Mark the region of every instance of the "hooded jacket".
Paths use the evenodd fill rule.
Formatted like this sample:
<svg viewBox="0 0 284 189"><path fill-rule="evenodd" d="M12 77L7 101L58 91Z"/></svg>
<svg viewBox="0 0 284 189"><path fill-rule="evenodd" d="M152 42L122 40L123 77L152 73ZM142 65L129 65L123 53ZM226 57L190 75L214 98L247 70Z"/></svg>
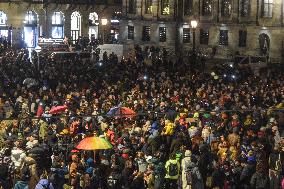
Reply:
<svg viewBox="0 0 284 189"><path fill-rule="evenodd" d="M17 148L14 148L11 152L11 159L14 164L15 168L15 169L20 168L24 161L26 157L26 156L25 152L21 149Z"/></svg>

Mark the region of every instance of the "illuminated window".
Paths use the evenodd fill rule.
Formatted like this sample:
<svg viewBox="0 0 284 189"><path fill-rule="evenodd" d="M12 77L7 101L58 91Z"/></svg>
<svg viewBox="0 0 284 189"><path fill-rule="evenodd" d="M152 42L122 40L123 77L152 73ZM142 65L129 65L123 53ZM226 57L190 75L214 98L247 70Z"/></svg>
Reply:
<svg viewBox="0 0 284 189"><path fill-rule="evenodd" d="M133 40L134 38L134 26L129 26L128 24L128 39L129 39Z"/></svg>
<svg viewBox="0 0 284 189"><path fill-rule="evenodd" d="M212 13L212 4L211 0L203 0L202 3L202 15L205 16L210 16Z"/></svg>
<svg viewBox="0 0 284 189"><path fill-rule="evenodd" d="M159 41L162 42L166 42L166 27L159 27Z"/></svg>
<svg viewBox="0 0 284 189"><path fill-rule="evenodd" d="M7 15L2 11L0 11L0 27L2 24L2 26L7 24Z"/></svg>
<svg viewBox="0 0 284 189"><path fill-rule="evenodd" d="M61 38L61 40L64 36L64 16L62 12L54 12L52 16L52 38Z"/></svg>
<svg viewBox="0 0 284 189"><path fill-rule="evenodd" d="M225 17L230 17L231 13L231 7L232 9L231 0L222 0L221 11L221 15Z"/></svg>
<svg viewBox="0 0 284 189"><path fill-rule="evenodd" d="M184 15L192 15L192 12L193 4L192 0L184 0Z"/></svg>
<svg viewBox="0 0 284 189"><path fill-rule="evenodd" d="M97 39L98 37L98 32L99 18L97 13L95 12L91 13L89 15L89 38L92 39Z"/></svg>
<svg viewBox="0 0 284 189"><path fill-rule="evenodd" d="M262 3L262 16L265 17L270 18L272 17L273 9L273 0L263 0Z"/></svg>
<svg viewBox="0 0 284 189"><path fill-rule="evenodd" d="M169 15L170 13L170 7L169 0L161 0L161 14L164 15Z"/></svg>
<svg viewBox="0 0 284 189"><path fill-rule="evenodd" d="M81 34L81 16L79 12L76 11L72 13L71 16L71 34L72 42L75 43L75 42L79 37Z"/></svg>
<svg viewBox="0 0 284 189"><path fill-rule="evenodd" d="M145 14L151 14L152 12L152 0L145 0Z"/></svg>
<svg viewBox="0 0 284 189"><path fill-rule="evenodd" d="M183 43L190 43L190 28L183 28Z"/></svg>
<svg viewBox="0 0 284 189"><path fill-rule="evenodd" d="M33 25L37 25L38 17L37 19L37 14L33 11L28 11L25 17L25 24Z"/></svg>
<svg viewBox="0 0 284 189"><path fill-rule="evenodd" d="M241 15L242 17L249 16L250 12L250 0L241 0Z"/></svg>
<svg viewBox="0 0 284 189"><path fill-rule="evenodd" d="M129 4L128 11L129 14L135 14L136 12L136 0L129 0Z"/></svg>
<svg viewBox="0 0 284 189"><path fill-rule="evenodd" d="M99 18L97 13L95 12L91 13L89 15L89 24L92 25L98 25L99 23Z"/></svg>
<svg viewBox="0 0 284 189"><path fill-rule="evenodd" d="M142 33L142 41L150 41L150 26L143 26Z"/></svg>
<svg viewBox="0 0 284 189"><path fill-rule="evenodd" d="M201 27L200 32L200 44L208 45L209 39L209 30L207 29L202 29Z"/></svg>
<svg viewBox="0 0 284 189"><path fill-rule="evenodd" d="M220 30L219 40L219 44L222 45L227 46L228 44L228 30Z"/></svg>

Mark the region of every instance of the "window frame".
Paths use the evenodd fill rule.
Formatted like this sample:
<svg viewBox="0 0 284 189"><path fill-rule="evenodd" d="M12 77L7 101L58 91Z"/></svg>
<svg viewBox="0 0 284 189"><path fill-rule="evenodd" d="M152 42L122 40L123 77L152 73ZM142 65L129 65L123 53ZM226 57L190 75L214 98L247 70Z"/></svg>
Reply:
<svg viewBox="0 0 284 189"><path fill-rule="evenodd" d="M159 42L166 42L167 40L167 28L164 26L160 27L159 28Z"/></svg>
<svg viewBox="0 0 284 189"><path fill-rule="evenodd" d="M232 1L230 0L222 0L221 3L221 16L224 17L230 17L232 13ZM229 6L231 7L227 8L226 9L226 4L230 4ZM227 11L228 9L228 13Z"/></svg>
<svg viewBox="0 0 284 189"><path fill-rule="evenodd" d="M183 3L184 7L183 5L184 9L184 12L183 10L184 16L189 16L193 14L193 0L185 0L183 1L184 5Z"/></svg>
<svg viewBox="0 0 284 189"><path fill-rule="evenodd" d="M142 41L146 41L144 42L149 41L151 40L151 27L149 26L143 26L142 31Z"/></svg>
<svg viewBox="0 0 284 189"><path fill-rule="evenodd" d="M224 29L226 30L222 29L220 29L219 32L219 45L226 46L230 45L229 44L229 35L228 37L229 33L228 35L228 30Z"/></svg>
<svg viewBox="0 0 284 189"><path fill-rule="evenodd" d="M210 0L203 0L202 3L202 8L201 6L202 11L201 9L202 16L212 16L213 9L212 11L213 7L212 6L212 1ZM209 6L207 7L207 9L205 5ZM206 1L206 5L205 3ZM208 11L209 10L211 11Z"/></svg>
<svg viewBox="0 0 284 189"><path fill-rule="evenodd" d="M190 33L191 35L191 29L189 28L183 28L183 37L182 35L183 39L183 43L190 43L191 39Z"/></svg>
<svg viewBox="0 0 284 189"><path fill-rule="evenodd" d="M170 0L161 0L161 15L170 15ZM165 9L167 9L168 8L169 9L167 13Z"/></svg>
<svg viewBox="0 0 284 189"><path fill-rule="evenodd" d="M145 9L144 13L147 14L151 14L154 12L152 11L153 5L153 1L151 0L145 0ZM150 12L149 10L150 8Z"/></svg>
<svg viewBox="0 0 284 189"><path fill-rule="evenodd" d="M134 40L134 26L128 25L128 30L127 28L128 33L127 38L129 40ZM131 30L133 32L130 32L130 28Z"/></svg>
<svg viewBox="0 0 284 189"><path fill-rule="evenodd" d="M240 3L241 3L240 7L241 7L240 13L241 17L246 17L250 15L250 13L251 1L249 0L241 0Z"/></svg>
<svg viewBox="0 0 284 189"><path fill-rule="evenodd" d="M200 28L199 33L200 31L200 44L203 45L208 45L209 43L209 38L210 32L209 34L209 29L205 28Z"/></svg>
<svg viewBox="0 0 284 189"><path fill-rule="evenodd" d="M262 17L265 18L272 18L273 16L274 0L262 0Z"/></svg>
<svg viewBox="0 0 284 189"><path fill-rule="evenodd" d="M7 15L4 11L0 11L0 16L1 14L0 20L4 19L3 20L3 22L0 22L0 26L6 26L7 24L7 19L8 21Z"/></svg>
<svg viewBox="0 0 284 189"><path fill-rule="evenodd" d="M128 14L136 14L136 0L129 0L128 3L128 11L127 9Z"/></svg>

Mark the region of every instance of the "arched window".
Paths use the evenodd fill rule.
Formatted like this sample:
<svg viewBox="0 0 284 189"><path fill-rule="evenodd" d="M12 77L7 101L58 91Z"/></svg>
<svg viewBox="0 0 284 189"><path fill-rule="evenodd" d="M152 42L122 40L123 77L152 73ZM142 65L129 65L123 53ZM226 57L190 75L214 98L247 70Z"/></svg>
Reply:
<svg viewBox="0 0 284 189"><path fill-rule="evenodd" d="M25 24L32 25L37 25L38 19L38 18L37 14L33 11L28 11L25 17Z"/></svg>
<svg viewBox="0 0 284 189"><path fill-rule="evenodd" d="M131 14L135 14L136 12L136 0L129 0L129 2L128 7L129 5L128 9L128 13Z"/></svg>
<svg viewBox="0 0 284 189"><path fill-rule="evenodd" d="M61 39L64 37L64 14L61 12L54 12L52 16L52 38L56 38Z"/></svg>
<svg viewBox="0 0 284 189"><path fill-rule="evenodd" d="M262 0L262 16L264 17L271 18L273 14L273 2L274 4L273 0Z"/></svg>
<svg viewBox="0 0 284 189"><path fill-rule="evenodd" d="M241 8L241 16L246 17L244 16L249 16L250 12L250 0L241 0L241 6L240 4Z"/></svg>
<svg viewBox="0 0 284 189"><path fill-rule="evenodd" d="M98 37L98 32L99 18L97 13L95 12L91 13L89 15L89 37L92 41L92 39L97 39Z"/></svg>
<svg viewBox="0 0 284 189"><path fill-rule="evenodd" d="M192 13L193 5L193 1L191 0L184 0L184 15L191 15Z"/></svg>
<svg viewBox="0 0 284 189"><path fill-rule="evenodd" d="M222 0L221 9L221 15L225 17L230 17L231 13L232 6L231 4L231 0Z"/></svg>
<svg viewBox="0 0 284 189"><path fill-rule="evenodd" d="M91 13L89 15L89 25L98 25L99 23L99 18L97 13L95 12Z"/></svg>
<svg viewBox="0 0 284 189"><path fill-rule="evenodd" d="M73 43L78 39L81 34L81 16L79 12L77 11L76 11L72 13L71 16L71 35Z"/></svg>
<svg viewBox="0 0 284 189"><path fill-rule="evenodd" d="M34 11L28 11L26 14L24 21L25 26L24 27L24 40L28 48L35 48L37 46L38 34L38 30L37 26L38 22L38 16L36 12Z"/></svg>
<svg viewBox="0 0 284 189"><path fill-rule="evenodd" d="M0 11L0 26L3 26L7 25L7 15L2 11Z"/></svg>
<svg viewBox="0 0 284 189"><path fill-rule="evenodd" d="M164 15L169 15L170 13L170 1L168 0L161 0L161 14Z"/></svg>
<svg viewBox="0 0 284 189"><path fill-rule="evenodd" d="M152 4L153 4L152 0L145 0L145 14L152 14Z"/></svg>
<svg viewBox="0 0 284 189"><path fill-rule="evenodd" d="M212 13L212 4L211 0L203 0L202 7L202 15L205 16L210 16Z"/></svg>

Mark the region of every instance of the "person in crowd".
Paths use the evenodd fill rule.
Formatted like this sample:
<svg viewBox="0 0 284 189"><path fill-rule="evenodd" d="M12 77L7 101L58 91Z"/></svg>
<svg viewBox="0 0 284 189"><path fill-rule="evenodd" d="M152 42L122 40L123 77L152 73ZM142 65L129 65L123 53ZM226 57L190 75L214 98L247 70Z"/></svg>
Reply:
<svg viewBox="0 0 284 189"><path fill-rule="evenodd" d="M200 70L184 62L184 57L178 57L174 63L166 49L153 46L144 48L136 45L134 51L120 59L115 53L103 52L103 61L87 60L81 57L64 57L60 60L42 51L40 58L40 67L34 64L35 56L30 59L26 49L13 49L8 46L0 51L0 184L4 189L51 188L61 189L66 188L130 189L141 188L153 189L174 188L229 188L238 189L265 188L274 189L283 187L283 153L284 149L283 134L284 115L282 111L284 104L284 73L281 69L269 68L256 76L250 67L235 65L233 74L223 67L213 67L208 70ZM91 151L75 149L77 145L84 137L101 136L110 142L113 148L106 150L96 150L95 154ZM114 115L112 112L123 107L131 108L136 114L126 115ZM76 46L85 49L86 44L81 43Z"/></svg>

